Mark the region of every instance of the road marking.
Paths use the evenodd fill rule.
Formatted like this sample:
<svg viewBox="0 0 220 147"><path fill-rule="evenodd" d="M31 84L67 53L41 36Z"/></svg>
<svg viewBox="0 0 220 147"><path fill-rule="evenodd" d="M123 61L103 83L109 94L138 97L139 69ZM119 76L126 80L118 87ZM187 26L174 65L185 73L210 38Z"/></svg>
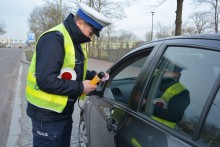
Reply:
<svg viewBox="0 0 220 147"><path fill-rule="evenodd" d="M14 101L13 111L11 121L9 133L6 147L19 147L19 144L18 146L17 142L19 138L20 133L21 135L21 126L19 121L21 117L21 97L20 92L22 76L23 67L22 64L20 64L18 76L17 83L16 91Z"/></svg>

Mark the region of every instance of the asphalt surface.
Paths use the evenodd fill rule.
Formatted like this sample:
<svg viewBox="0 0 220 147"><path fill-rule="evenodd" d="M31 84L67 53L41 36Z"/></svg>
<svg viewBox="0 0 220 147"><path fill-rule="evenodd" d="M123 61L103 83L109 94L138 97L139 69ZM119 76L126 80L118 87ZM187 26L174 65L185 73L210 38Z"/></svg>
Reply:
<svg viewBox="0 0 220 147"><path fill-rule="evenodd" d="M11 115L13 110L14 96L14 90L16 87L16 83L18 71L18 66L19 68L22 52L22 51L18 49L14 49L10 48L10 49L5 48L1 48L0 51L0 99L0 147L4 147L6 145L7 141L8 135L11 119Z"/></svg>
<svg viewBox="0 0 220 147"><path fill-rule="evenodd" d="M6 147L31 147L32 145L31 121L29 117L27 116L25 111L26 111L27 102L25 98L25 88L27 73L29 67L29 63L26 59L24 52L22 52L21 60L19 60L19 64L17 72L17 76L15 87L14 102L12 105L13 110L10 124L8 129L9 129L8 137ZM71 139L71 147L77 147L79 146L78 139L78 127L80 111L78 104L77 102L75 105L75 110L73 114L73 127ZM94 70L98 72L103 71L105 71L114 63L101 60L93 59L89 59L88 67L90 70ZM84 101L80 101L80 105L84 105L83 104ZM1 147L5 147L2 144Z"/></svg>

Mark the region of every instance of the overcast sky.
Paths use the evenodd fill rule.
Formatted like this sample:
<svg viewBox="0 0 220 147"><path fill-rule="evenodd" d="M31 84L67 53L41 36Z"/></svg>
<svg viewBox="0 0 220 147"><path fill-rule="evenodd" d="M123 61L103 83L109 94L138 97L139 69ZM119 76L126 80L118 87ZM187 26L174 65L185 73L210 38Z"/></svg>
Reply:
<svg viewBox="0 0 220 147"><path fill-rule="evenodd" d="M152 8L152 6L156 0L138 0L140 1L135 3L129 7L125 10L127 17L122 20L113 23L115 24L116 30L123 29L133 32L139 38L144 40L144 35L147 31L151 31L152 19L152 11L155 11L154 18L154 24L159 22L163 25L167 25L174 24L175 20L176 0L168 0L161 6L157 8ZM34 6L38 6L42 5L42 0L0 0L0 20L3 20L6 24L6 29L7 33L0 36L0 39L5 38L15 39L19 40L21 39L23 43L27 39L28 29L29 31L27 20L30 14L34 7ZM194 6L191 5L191 0L184 0L183 17L183 22L187 21L188 15L194 12Z"/></svg>

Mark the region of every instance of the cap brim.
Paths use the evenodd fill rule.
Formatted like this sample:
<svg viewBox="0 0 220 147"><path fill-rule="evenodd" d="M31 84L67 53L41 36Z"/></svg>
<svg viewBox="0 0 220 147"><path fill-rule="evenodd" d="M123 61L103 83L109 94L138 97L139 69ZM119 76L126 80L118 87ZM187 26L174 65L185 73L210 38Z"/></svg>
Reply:
<svg viewBox="0 0 220 147"><path fill-rule="evenodd" d="M100 31L96 29L93 30L93 31L96 36L99 37L100 37Z"/></svg>
<svg viewBox="0 0 220 147"><path fill-rule="evenodd" d="M99 30L92 25L91 23L87 22L85 22L89 25L91 25L89 26L93 28L93 33L98 37L100 37L100 32L99 34L100 30Z"/></svg>

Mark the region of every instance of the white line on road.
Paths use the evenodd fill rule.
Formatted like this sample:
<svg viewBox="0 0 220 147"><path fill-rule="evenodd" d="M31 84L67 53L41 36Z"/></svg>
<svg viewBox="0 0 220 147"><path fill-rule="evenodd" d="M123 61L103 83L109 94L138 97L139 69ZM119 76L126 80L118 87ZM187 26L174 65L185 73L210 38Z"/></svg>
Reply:
<svg viewBox="0 0 220 147"><path fill-rule="evenodd" d="M6 147L18 147L18 144L16 144L17 140L18 142L19 136L21 133L21 127L19 121L19 120L21 117L21 100L20 93L22 74L23 68L22 64L20 64L18 76L17 83L16 91L14 100L14 104L12 116L11 121L9 133Z"/></svg>

